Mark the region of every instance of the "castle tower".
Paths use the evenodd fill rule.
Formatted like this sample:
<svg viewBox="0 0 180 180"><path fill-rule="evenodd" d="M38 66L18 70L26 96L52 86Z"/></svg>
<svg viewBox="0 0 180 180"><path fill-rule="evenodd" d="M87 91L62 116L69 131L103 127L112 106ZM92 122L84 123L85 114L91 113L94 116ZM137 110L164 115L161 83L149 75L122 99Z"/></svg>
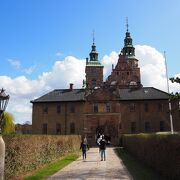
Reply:
<svg viewBox="0 0 180 180"><path fill-rule="evenodd" d="M130 33L128 30L128 22L127 25L127 30L125 36L124 42L124 46L120 54L119 53L119 58L115 68L112 68L112 72L110 76L108 77L107 82L109 84L115 84L119 86L119 88L139 87L142 87L141 83L140 74L140 69L138 66L138 59L136 59L135 54L135 48L133 47L132 40Z"/></svg>
<svg viewBox="0 0 180 180"><path fill-rule="evenodd" d="M86 68L85 66L86 80L87 88L91 88L90 89L97 87L100 87L102 85L103 81L103 66L98 60L98 54L96 50L96 46L94 41L94 37L93 35L93 40L92 49L89 55L90 57L90 59L86 58Z"/></svg>

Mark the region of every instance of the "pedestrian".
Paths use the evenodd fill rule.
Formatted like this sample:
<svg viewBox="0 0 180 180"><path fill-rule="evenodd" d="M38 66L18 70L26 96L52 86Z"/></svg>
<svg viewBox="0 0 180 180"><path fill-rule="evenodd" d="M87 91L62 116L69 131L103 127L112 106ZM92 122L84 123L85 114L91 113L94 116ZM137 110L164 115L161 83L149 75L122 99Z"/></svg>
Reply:
<svg viewBox="0 0 180 180"><path fill-rule="evenodd" d="M99 147L100 149L101 157L101 161L104 161L102 160L106 161L106 141L104 135L102 135L102 139L101 139Z"/></svg>
<svg viewBox="0 0 180 180"><path fill-rule="evenodd" d="M88 149L87 139L83 139L85 140L82 140L80 147L80 148L82 151L83 160L86 160L86 153Z"/></svg>
<svg viewBox="0 0 180 180"><path fill-rule="evenodd" d="M103 134L101 134L99 133L97 137L97 138L96 142L99 148L99 154L100 152L100 142L102 139Z"/></svg>

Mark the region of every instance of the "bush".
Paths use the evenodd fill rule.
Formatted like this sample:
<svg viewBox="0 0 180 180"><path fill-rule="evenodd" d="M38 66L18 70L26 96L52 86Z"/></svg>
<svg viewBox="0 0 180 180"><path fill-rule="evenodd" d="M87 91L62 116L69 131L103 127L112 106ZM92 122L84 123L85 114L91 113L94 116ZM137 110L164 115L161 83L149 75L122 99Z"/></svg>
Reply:
<svg viewBox="0 0 180 180"><path fill-rule="evenodd" d="M7 136L3 136L6 146L5 169L5 179L16 179L16 178L20 179L20 176L23 176L34 171L39 168L51 162L61 158L67 153L76 152L79 150L79 145L81 140L80 136L74 136L68 135L70 136L60 135L5 135Z"/></svg>
<svg viewBox="0 0 180 180"><path fill-rule="evenodd" d="M1 126L2 130L2 134L10 134L15 132L14 118L12 114L8 112L4 112L2 118L2 128Z"/></svg>
<svg viewBox="0 0 180 180"><path fill-rule="evenodd" d="M180 135L176 134L175 135L167 134L137 134L135 135L123 135L122 140L123 138L123 145L127 150L141 161L142 161L146 164L154 169L167 179L175 180L176 179L180 179L180 154L179 156L180 148Z"/></svg>

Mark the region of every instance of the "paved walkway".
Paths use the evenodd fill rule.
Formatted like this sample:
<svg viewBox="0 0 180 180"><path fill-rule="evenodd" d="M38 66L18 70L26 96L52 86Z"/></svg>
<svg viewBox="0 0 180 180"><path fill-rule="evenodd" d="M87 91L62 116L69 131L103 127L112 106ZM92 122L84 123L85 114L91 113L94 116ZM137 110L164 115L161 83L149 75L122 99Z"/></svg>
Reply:
<svg viewBox="0 0 180 180"><path fill-rule="evenodd" d="M91 148L88 152L86 161L82 161L82 156L78 159L67 166L52 176L47 179L50 180L67 180L65 179L72 180L131 180L133 179L122 163L122 162L117 156L114 151L112 147L108 147L106 151L107 151L107 156L106 161L100 161L100 157L99 150L98 148Z"/></svg>

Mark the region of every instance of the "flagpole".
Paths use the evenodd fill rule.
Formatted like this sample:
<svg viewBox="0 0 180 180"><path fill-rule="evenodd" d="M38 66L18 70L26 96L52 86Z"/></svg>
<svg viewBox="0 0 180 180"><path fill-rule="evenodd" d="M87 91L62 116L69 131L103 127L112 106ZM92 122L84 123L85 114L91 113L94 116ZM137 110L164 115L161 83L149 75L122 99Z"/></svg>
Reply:
<svg viewBox="0 0 180 180"><path fill-rule="evenodd" d="M169 107L169 112L170 126L171 134L174 134L173 123L172 115L172 111L170 97L169 97L168 101ZM168 71L167 66L166 53L164 50L164 57L165 61L166 73L167 86L168 94L170 95L169 84Z"/></svg>

